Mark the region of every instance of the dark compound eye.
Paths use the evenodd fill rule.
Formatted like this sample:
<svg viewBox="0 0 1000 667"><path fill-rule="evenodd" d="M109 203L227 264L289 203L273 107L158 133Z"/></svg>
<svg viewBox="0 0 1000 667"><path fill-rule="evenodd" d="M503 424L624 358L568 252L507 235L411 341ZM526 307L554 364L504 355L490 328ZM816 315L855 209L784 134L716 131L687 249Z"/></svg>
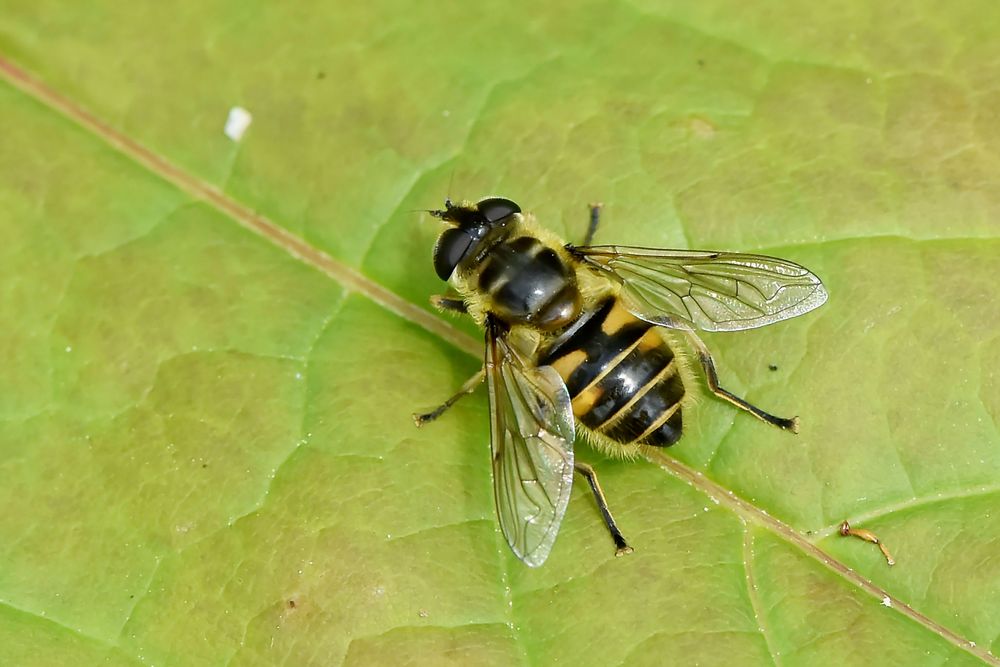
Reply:
<svg viewBox="0 0 1000 667"><path fill-rule="evenodd" d="M464 256L473 242L473 238L463 230L456 228L452 228L444 231L438 239L434 252L434 265L437 273L441 279L447 281L457 265Z"/></svg>
<svg viewBox="0 0 1000 667"><path fill-rule="evenodd" d="M483 199L477 203L477 208L481 215L490 223L494 223L514 213L520 213L522 209L514 202L506 198L494 197Z"/></svg>

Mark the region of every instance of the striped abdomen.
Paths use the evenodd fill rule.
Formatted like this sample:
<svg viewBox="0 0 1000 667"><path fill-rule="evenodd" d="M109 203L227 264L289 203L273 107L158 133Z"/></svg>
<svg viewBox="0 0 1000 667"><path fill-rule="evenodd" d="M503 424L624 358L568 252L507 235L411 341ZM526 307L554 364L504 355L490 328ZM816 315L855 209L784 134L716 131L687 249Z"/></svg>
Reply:
<svg viewBox="0 0 1000 667"><path fill-rule="evenodd" d="M668 446L680 439L682 427L681 402L685 393L677 358L654 326L633 316L615 299L609 299L579 319L542 354L539 365L552 365L566 382L576 419L584 426L622 444Z"/></svg>

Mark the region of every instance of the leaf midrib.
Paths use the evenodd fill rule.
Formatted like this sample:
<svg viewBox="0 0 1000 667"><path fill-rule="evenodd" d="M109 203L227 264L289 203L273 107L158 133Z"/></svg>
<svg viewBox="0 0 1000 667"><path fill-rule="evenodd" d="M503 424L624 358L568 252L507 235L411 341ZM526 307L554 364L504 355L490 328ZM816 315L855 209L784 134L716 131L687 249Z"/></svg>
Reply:
<svg viewBox="0 0 1000 667"><path fill-rule="evenodd" d="M224 194L216 187L187 172L130 137L121 133L4 57L0 55L0 75L6 82L44 106L78 125L112 148L191 196L208 204L238 224L264 238L296 259L325 274L348 290L363 295L407 321L412 322L473 356L481 357L481 343L450 324L366 277L362 273L314 247L269 219ZM649 458L663 469L724 505L747 523L766 529L838 575L878 600L890 599L893 610L905 616L959 648L972 654L987 663L1000 667L1000 659L896 598L818 547L793 528L679 461L655 451Z"/></svg>

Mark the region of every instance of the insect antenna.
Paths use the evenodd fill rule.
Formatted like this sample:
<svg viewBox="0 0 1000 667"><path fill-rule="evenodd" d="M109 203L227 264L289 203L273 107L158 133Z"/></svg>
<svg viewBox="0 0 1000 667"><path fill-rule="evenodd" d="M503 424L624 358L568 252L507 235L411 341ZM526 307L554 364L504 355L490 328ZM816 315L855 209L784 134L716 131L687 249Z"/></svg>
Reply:
<svg viewBox="0 0 1000 667"><path fill-rule="evenodd" d="M455 173L455 169L452 168L449 179L448 187L446 193L446 208L451 208L452 206L451 202L452 202L451 196L453 189L453 185Z"/></svg>
<svg viewBox="0 0 1000 667"><path fill-rule="evenodd" d="M443 219L444 214L448 211L444 210L428 209L411 209L406 212L413 214L414 213L425 213L429 214L433 217ZM451 203L449 200L446 204L447 208L451 208Z"/></svg>

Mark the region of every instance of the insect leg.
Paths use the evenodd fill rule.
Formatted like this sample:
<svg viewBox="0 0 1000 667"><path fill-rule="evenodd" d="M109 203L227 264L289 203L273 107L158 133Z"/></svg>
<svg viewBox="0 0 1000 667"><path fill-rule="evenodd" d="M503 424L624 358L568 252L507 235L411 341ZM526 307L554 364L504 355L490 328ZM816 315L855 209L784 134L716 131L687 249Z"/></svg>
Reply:
<svg viewBox="0 0 1000 667"><path fill-rule="evenodd" d="M576 471L585 477L593 493L605 523L617 548L615 556L621 556L634 550L627 544L614 519L607 504L606 498L598 481L596 473L590 465L582 462L575 462Z"/></svg>
<svg viewBox="0 0 1000 667"><path fill-rule="evenodd" d="M464 301L458 298L450 297L443 295L435 295L430 298L432 305L440 310L450 310L455 312L464 313L468 312Z"/></svg>
<svg viewBox="0 0 1000 667"><path fill-rule="evenodd" d="M464 396L471 393L482 383L485 378L485 368L481 368L477 373L464 383L459 391L435 409L427 413L413 413L413 419L418 427L437 418Z"/></svg>
<svg viewBox="0 0 1000 667"><path fill-rule="evenodd" d="M741 398L736 396L720 386L713 358L704 342L692 331L685 331L697 351L700 362L705 372L708 386L715 395L748 412L764 422L792 432L797 434L799 425L798 417L782 418L772 415L760 409Z"/></svg>
<svg viewBox="0 0 1000 667"><path fill-rule="evenodd" d="M603 203L592 203L588 205L590 214L588 230L582 244L580 245L587 246L591 245L595 233L599 224L600 211L603 206Z"/></svg>

